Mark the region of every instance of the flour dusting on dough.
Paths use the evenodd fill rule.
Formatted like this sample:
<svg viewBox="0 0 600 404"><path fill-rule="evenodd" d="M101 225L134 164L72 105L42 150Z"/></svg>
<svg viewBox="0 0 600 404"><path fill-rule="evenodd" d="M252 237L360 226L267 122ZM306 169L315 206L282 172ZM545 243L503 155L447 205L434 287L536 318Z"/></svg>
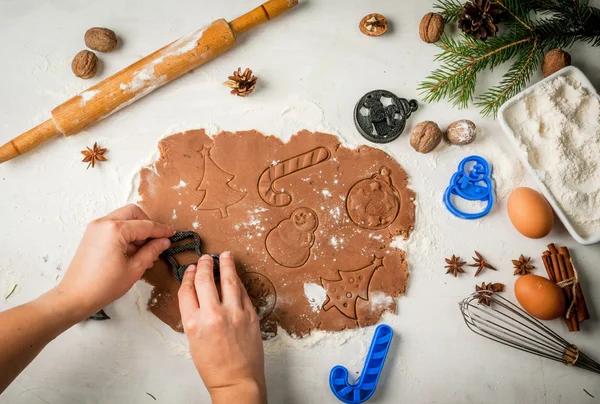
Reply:
<svg viewBox="0 0 600 404"><path fill-rule="evenodd" d="M390 296L382 292L377 291L369 294L369 300L371 311L375 312L383 309L387 309L389 307L394 303L394 299Z"/></svg>
<svg viewBox="0 0 600 404"><path fill-rule="evenodd" d="M180 180L179 184L175 186L172 187L172 189L179 189L184 188L188 185L185 181L181 180Z"/></svg>
<svg viewBox="0 0 600 404"><path fill-rule="evenodd" d="M313 311L316 312L320 311L323 305L327 298L327 291L320 285L313 283L304 283L304 293Z"/></svg>

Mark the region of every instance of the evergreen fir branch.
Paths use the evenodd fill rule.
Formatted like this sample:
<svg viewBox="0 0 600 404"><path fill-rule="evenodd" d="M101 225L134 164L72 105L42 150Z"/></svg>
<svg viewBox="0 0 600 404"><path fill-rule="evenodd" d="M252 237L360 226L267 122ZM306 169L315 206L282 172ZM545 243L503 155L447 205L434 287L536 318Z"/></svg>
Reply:
<svg viewBox="0 0 600 404"><path fill-rule="evenodd" d="M592 7L588 7L582 11L583 26L573 26L572 20L563 16L556 16L552 18L541 19L538 23L535 30L538 37L544 38L544 47L545 51L556 48L569 48L576 42L586 42L593 46L600 46L600 10Z"/></svg>
<svg viewBox="0 0 600 404"><path fill-rule="evenodd" d="M556 6L554 5L552 0L530 0L529 2L523 5L526 8L537 10L551 9Z"/></svg>
<svg viewBox="0 0 600 404"><path fill-rule="evenodd" d="M443 63L453 61L460 61L460 59L470 60L474 59L469 55L475 45L471 42L462 42L458 41L451 37L444 35L441 39L441 47L445 52L438 54L435 58L435 60Z"/></svg>
<svg viewBox="0 0 600 404"><path fill-rule="evenodd" d="M438 101L446 97L456 106L464 108L473 100L476 84L476 75L479 71L489 68L493 68L509 60L532 40L532 36L521 38L514 36L498 37L492 38L488 41L474 40L470 42L460 42L444 35L441 47L444 51L436 59L444 64L437 69L420 85L419 90L424 96L425 101ZM471 43L473 47L466 44Z"/></svg>
<svg viewBox="0 0 600 404"><path fill-rule="evenodd" d="M574 9L574 13L580 26L584 25L583 24L582 15L582 10L580 6L580 4L578 0L573 0L574 5L575 5ZM585 0L583 1L585 4Z"/></svg>
<svg viewBox="0 0 600 404"><path fill-rule="evenodd" d="M499 6L503 13L508 14L512 19L520 24L528 30L532 30L531 26L531 21L529 15L529 11L522 6L522 1L518 0L494 0L492 4Z"/></svg>
<svg viewBox="0 0 600 404"><path fill-rule="evenodd" d="M553 0L554 5L553 9L555 12L559 12L565 14L576 15L584 8L589 6L589 0Z"/></svg>
<svg viewBox="0 0 600 404"><path fill-rule="evenodd" d="M463 9L465 3L458 0L438 0L437 4L433 5L435 9L439 10L439 13L443 16L445 23L453 22L458 20L459 16Z"/></svg>
<svg viewBox="0 0 600 404"><path fill-rule="evenodd" d="M538 40L534 40L527 52L521 51L521 54L513 64L509 70L503 77L502 81L496 86L481 95L477 97L476 105L482 108L481 112L484 117L491 114L495 116L500 106L509 99L518 93L524 88L531 77L539 67L543 58L543 53L539 48Z"/></svg>
<svg viewBox="0 0 600 404"><path fill-rule="evenodd" d="M590 43L593 46L600 46L600 9L593 7L588 6L583 9L581 13L583 22L582 21L581 32L579 35L578 40Z"/></svg>
<svg viewBox="0 0 600 404"><path fill-rule="evenodd" d="M589 0L492 0L494 6L503 10L504 28L501 33L486 40L475 39L465 34L455 38L443 36L439 45L441 51L434 59L441 64L419 86L420 92L426 101L432 102L447 99L454 105L462 108L474 101L484 115L496 114L501 105L524 88L541 63L546 52L556 48L566 49L578 42L586 42L593 46L600 46L600 9L589 6ZM490 88L477 97L475 93L478 74L510 61L512 65L497 85ZM448 22L457 20L463 9L462 0L438 0L436 6ZM532 13L536 13L536 18L532 18Z"/></svg>
<svg viewBox="0 0 600 404"><path fill-rule="evenodd" d="M470 49L471 54L477 62L481 64L480 66L483 70L487 68L492 69L504 63L512 58L522 49L527 46L527 43L532 41L533 37L530 31L522 30L514 30L505 35L491 38L485 41L478 40L474 41L475 47Z"/></svg>

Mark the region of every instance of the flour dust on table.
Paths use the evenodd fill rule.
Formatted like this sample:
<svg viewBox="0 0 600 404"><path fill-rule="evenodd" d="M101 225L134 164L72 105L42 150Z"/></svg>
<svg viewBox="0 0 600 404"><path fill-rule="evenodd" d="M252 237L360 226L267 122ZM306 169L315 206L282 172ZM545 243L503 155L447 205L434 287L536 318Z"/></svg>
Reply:
<svg viewBox="0 0 600 404"><path fill-rule="evenodd" d="M211 254L232 251L241 279L259 315L264 338L276 335L278 325L291 335L302 337L314 330L337 331L376 324L384 312L396 312L395 298L405 293L408 275L408 265L404 251L390 246L395 236L410 237L415 221L414 192L407 187L408 177L401 165L383 151L365 145L353 150L342 146L334 135L301 131L285 143L275 137L263 135L256 131L222 132L211 138L202 129L172 135L159 142L160 158L152 165L140 171L139 204L153 220L174 225L178 231L190 230L198 233L202 241L202 252ZM145 274L145 281L154 287L148 305L149 310L176 331L182 331L177 299L179 284L167 264L160 260ZM176 257L180 265L193 262L198 258L190 250Z"/></svg>

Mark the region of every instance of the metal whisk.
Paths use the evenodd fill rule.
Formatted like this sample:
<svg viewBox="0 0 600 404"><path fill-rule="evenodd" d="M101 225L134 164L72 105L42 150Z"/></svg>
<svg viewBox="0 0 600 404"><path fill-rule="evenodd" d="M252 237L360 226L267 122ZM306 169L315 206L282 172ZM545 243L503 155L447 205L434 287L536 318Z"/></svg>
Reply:
<svg viewBox="0 0 600 404"><path fill-rule="evenodd" d="M519 307L501 296L491 291L474 293L459 303L460 308L466 324L476 334L510 347L572 366L588 370L600 374L600 364L593 360L583 353L574 345L567 341Z"/></svg>

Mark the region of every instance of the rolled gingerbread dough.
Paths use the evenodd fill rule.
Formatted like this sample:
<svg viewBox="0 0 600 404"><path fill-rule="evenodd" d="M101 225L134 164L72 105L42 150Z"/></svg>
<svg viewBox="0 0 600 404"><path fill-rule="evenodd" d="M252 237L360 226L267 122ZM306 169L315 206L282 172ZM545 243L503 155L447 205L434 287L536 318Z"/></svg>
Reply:
<svg viewBox="0 0 600 404"><path fill-rule="evenodd" d="M396 312L395 298L405 292L408 274L405 252L388 246L394 236L408 237L414 226L414 192L407 188L408 178L402 167L386 152L366 146L353 150L343 147L335 136L304 131L293 136L287 143L255 131L223 132L210 139L202 129L169 136L159 142L160 157L153 165L140 171L139 204L152 219L174 225L179 231L190 230L197 232L202 240L203 253L232 252L241 278L260 317L263 334L267 338L276 334L278 324L291 334L301 338L314 330L336 331L375 324L385 311ZM182 331L177 299L178 284L166 263L160 260L145 275L145 280L154 286L148 306L152 312L176 331ZM193 262L196 257L191 253L177 258L181 264Z"/></svg>

